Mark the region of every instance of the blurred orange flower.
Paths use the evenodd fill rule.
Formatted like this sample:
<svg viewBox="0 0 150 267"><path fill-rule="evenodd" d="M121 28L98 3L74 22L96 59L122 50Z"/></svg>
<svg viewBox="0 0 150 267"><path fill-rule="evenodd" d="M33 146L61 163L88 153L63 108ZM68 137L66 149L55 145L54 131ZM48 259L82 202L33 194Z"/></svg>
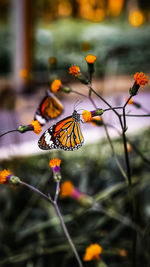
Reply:
<svg viewBox="0 0 150 267"><path fill-rule="evenodd" d="M4 170L0 172L0 184L4 184L7 183L7 176L11 174L10 171L9 171L5 169Z"/></svg>
<svg viewBox="0 0 150 267"><path fill-rule="evenodd" d="M69 70L69 74L71 74L75 76L77 76L81 75L81 72L79 66L75 65L74 65L70 67Z"/></svg>
<svg viewBox="0 0 150 267"><path fill-rule="evenodd" d="M99 259L99 256L102 252L102 247L98 244L92 244L86 248L86 251L83 258L84 261L88 261L95 260Z"/></svg>
<svg viewBox="0 0 150 267"><path fill-rule="evenodd" d="M58 90L62 87L62 83L61 80L57 79L56 79L52 82L51 87L51 91L55 93L57 93Z"/></svg>
<svg viewBox="0 0 150 267"><path fill-rule="evenodd" d="M72 194L74 190L74 184L73 186L72 182L68 181L65 181L61 186L60 194L62 198L63 197L72 196Z"/></svg>
<svg viewBox="0 0 150 267"><path fill-rule="evenodd" d="M96 59L96 56L92 55L88 55L85 57L85 61L86 60L88 64L92 64L95 63Z"/></svg>

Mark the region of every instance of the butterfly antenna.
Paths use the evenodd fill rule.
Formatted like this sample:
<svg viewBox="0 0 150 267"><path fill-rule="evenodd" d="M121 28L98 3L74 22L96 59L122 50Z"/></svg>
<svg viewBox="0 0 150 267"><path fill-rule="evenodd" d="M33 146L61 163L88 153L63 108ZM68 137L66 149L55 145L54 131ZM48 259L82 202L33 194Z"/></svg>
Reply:
<svg viewBox="0 0 150 267"><path fill-rule="evenodd" d="M74 111L76 107L84 101L78 99L75 103L74 106Z"/></svg>
<svg viewBox="0 0 150 267"><path fill-rule="evenodd" d="M77 112L83 110L85 109L80 109L78 110L77 111ZM83 114L78 113L81 115Z"/></svg>

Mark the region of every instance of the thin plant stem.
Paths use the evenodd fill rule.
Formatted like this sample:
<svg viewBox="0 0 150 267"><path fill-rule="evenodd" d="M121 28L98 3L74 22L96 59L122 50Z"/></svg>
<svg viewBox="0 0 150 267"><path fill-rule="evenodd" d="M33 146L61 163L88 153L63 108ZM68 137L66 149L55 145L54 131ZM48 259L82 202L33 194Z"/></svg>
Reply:
<svg viewBox="0 0 150 267"><path fill-rule="evenodd" d="M132 97L132 95L130 95L130 96L125 103L123 107L124 108L125 108Z"/></svg>
<svg viewBox="0 0 150 267"><path fill-rule="evenodd" d="M52 203L50 200L50 198L45 194L33 186L32 186L29 184L22 181L20 181L21 184L29 188L33 191L39 194L47 200L51 202Z"/></svg>
<svg viewBox="0 0 150 267"><path fill-rule="evenodd" d="M80 267L83 267L82 263L80 259L77 251L74 245L67 229L62 216L58 206L56 201L55 203L54 201L54 206L57 214L59 218L64 232L69 243L71 248L72 248L73 251L77 261Z"/></svg>
<svg viewBox="0 0 150 267"><path fill-rule="evenodd" d="M130 117L150 117L150 114L126 114L126 118L127 116ZM120 115L123 116L123 114Z"/></svg>
<svg viewBox="0 0 150 267"><path fill-rule="evenodd" d="M112 108L106 108L108 109L103 109L104 113L106 111L112 111ZM113 109L123 109L123 107L113 107Z"/></svg>
<svg viewBox="0 0 150 267"><path fill-rule="evenodd" d="M125 107L123 107L123 113L124 127L122 127L122 133L124 148L125 158L127 173L128 180L129 186L129 191L130 199L132 207L131 213L132 215L132 219L135 224L136 222L136 205L134 196L132 188L132 185L131 172L129 158L127 147L127 140L126 135L125 133L127 129L126 128L126 120ZM136 267L136 252L137 238L137 234L135 230L133 233L133 239L132 256L132 266L135 267Z"/></svg>
<svg viewBox="0 0 150 267"><path fill-rule="evenodd" d="M131 174L129 158L127 148L127 142L125 133L127 129L126 126L126 119L125 108L132 96L130 96L126 102L123 107L123 123L121 117L121 116L106 100L101 96L91 87L91 91L101 99L112 111L116 114L119 119L120 125L121 125L123 142L124 145L125 157L126 166L127 174L129 189L129 194L131 199L133 216L132 217L134 222L136 222L136 210L135 201L132 189L132 185ZM132 261L133 267L136 267L136 243L137 235L135 231L134 230L133 237L133 257ZM111 140L109 139L108 139L109 141Z"/></svg>
<svg viewBox="0 0 150 267"><path fill-rule="evenodd" d="M88 97L88 96L78 92L79 91L73 90L71 90L71 92L79 95L83 97L89 98Z"/></svg>
<svg viewBox="0 0 150 267"><path fill-rule="evenodd" d="M54 200L54 202L57 202L58 197L60 189L60 182L58 180L56 183L56 190Z"/></svg>
<svg viewBox="0 0 150 267"><path fill-rule="evenodd" d="M58 206L57 204L57 200L59 192L59 182L57 182L56 191L54 201L50 197L39 190L33 186L32 186L29 184L22 181L20 181L20 185L21 184L27 187L33 191L39 194L47 200L53 205L58 216L60 221L65 235L69 243L71 248L72 248L72 252L73 251L77 261L80 267L83 267L82 263L80 259L77 251L73 243L66 226L65 224L62 216Z"/></svg>
<svg viewBox="0 0 150 267"><path fill-rule="evenodd" d="M107 126L104 121L102 118L102 121L104 126L105 132L111 148L112 149L112 153L116 162L117 165L121 173L125 179L126 183L128 183L128 179L126 174L121 165L116 155L114 147L110 137L109 134L107 127ZM97 107L94 101L91 96L89 98L94 107L97 108ZM108 109L106 110L113 110L110 108Z"/></svg>
<svg viewBox="0 0 150 267"><path fill-rule="evenodd" d="M13 129L15 130L10 130L0 135L0 137L4 136L5 135L12 132L17 132L15 131L20 132L18 129Z"/></svg>
<svg viewBox="0 0 150 267"><path fill-rule="evenodd" d="M90 90L96 95L108 106L109 106L109 107L118 117L119 114L118 113L107 101L100 95L91 87L90 86Z"/></svg>

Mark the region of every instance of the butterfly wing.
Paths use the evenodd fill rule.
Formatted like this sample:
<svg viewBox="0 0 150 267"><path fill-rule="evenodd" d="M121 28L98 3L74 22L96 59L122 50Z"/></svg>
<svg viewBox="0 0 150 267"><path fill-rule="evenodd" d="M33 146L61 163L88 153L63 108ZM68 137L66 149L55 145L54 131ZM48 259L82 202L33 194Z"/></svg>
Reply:
<svg viewBox="0 0 150 267"><path fill-rule="evenodd" d="M43 98L38 109L37 110L35 114L34 119L39 121L40 124L43 125L51 119L57 118L63 111L63 106L59 100L58 98L57 98L53 95L49 93L48 94L48 95Z"/></svg>
<svg viewBox="0 0 150 267"><path fill-rule="evenodd" d="M57 149L72 150L79 149L82 145L84 141L81 130L80 122L79 121L75 121L73 117L71 116L60 121L56 124L52 126L48 129L45 132L41 137L38 142L38 144L40 148L45 150L52 149Z"/></svg>

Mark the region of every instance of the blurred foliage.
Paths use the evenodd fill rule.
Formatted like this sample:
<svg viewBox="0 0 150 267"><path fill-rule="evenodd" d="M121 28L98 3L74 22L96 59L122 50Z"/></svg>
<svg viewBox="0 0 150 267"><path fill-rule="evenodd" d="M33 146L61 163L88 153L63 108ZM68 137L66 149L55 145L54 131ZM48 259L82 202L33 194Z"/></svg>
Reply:
<svg viewBox="0 0 150 267"><path fill-rule="evenodd" d="M108 143L106 140L102 140L99 144L85 145L78 151L69 152L59 151L45 153L35 156L16 158L1 162L1 168L9 168L12 172L23 180L35 186L45 193L50 193L53 197L55 190L55 184L52 179L52 172L48 164L50 158L58 156L62 161L61 169L63 180L71 180L75 186L85 193L90 195L94 198L95 202L94 206L88 209L79 205L75 200L69 199L59 199L58 203L72 238L82 258L86 247L91 243L99 243L103 248L102 260L110 267L124 267L131 266L132 250L132 224L130 220L130 210L128 204L128 188L120 172L117 167ZM41 267L45 266L54 267L59 266L63 267L78 266L74 258L60 225L59 221L53 208L45 199L41 199L40 196L26 188L20 186L16 187L5 185L0 185L0 209L1 213L0 220L0 266L8 266L17 267L32 266ZM149 178L150 164L144 160L132 149L129 156L131 162L137 208L138 239L137 246L137 266L149 266L150 255L149 254L150 245L149 238L150 228L149 224L150 216L150 182ZM150 137L149 128L138 136L132 136L130 138L135 147L139 149L148 160L150 157L150 146L149 139ZM125 168L123 145L119 139L113 141L118 159ZM127 256L121 256L120 254L120 249L126 250ZM84 266L97 266L94 262L84 263Z"/></svg>
<svg viewBox="0 0 150 267"><path fill-rule="evenodd" d="M105 74L127 74L136 72L137 70L145 72L148 72L150 68L150 55L149 44L150 40L149 29L150 25L146 24L137 28L132 27L127 23L127 18L121 17L117 19L109 19L104 22L98 23L93 23L87 20L69 18L52 21L48 24L41 21L35 24L34 45L34 55L33 70L35 73L35 77L37 72L41 71L49 70L51 74L54 72L60 77L66 75L66 69L73 64L79 64L84 72L86 68L84 58L89 53L95 54L98 58L96 65L96 76L102 76ZM12 40L13 36L11 30L7 22L6 26L0 23L0 74L8 74L11 69L11 64L13 52ZM51 57L56 57L56 64L50 64L50 67L47 59Z"/></svg>
<svg viewBox="0 0 150 267"><path fill-rule="evenodd" d="M48 64L47 59L49 57L56 57L57 63L55 66L51 65L50 74L53 70L59 75L64 75L67 68L73 64L78 64L82 67L83 71L86 70L86 65L83 58L88 54L95 54L98 58L96 65L96 75L99 76L109 72L109 74L113 74L132 73L138 70L145 71L149 71L150 65L150 54L149 45L150 37L148 33L149 31L149 25L146 25L139 28L133 28L126 22L122 19L115 21L110 21L103 23L94 23L78 19L75 20L71 19L63 19L55 21L48 26L40 25L37 28L35 38L35 69L46 69Z"/></svg>

